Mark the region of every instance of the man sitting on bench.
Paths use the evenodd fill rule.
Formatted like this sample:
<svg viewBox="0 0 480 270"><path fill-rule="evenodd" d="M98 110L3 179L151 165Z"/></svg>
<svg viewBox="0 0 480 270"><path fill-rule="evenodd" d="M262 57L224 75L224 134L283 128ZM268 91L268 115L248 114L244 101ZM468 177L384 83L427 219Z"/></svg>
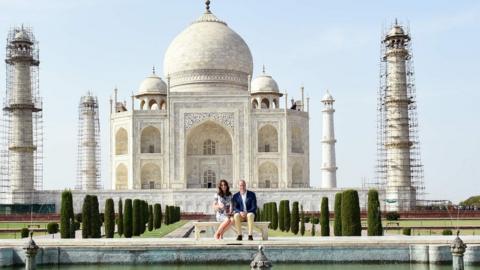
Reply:
<svg viewBox="0 0 480 270"><path fill-rule="evenodd" d="M248 240L253 240L253 232L254 220L257 207L256 197L255 193L246 189L246 182L243 180L239 180L239 191L232 198L234 217L235 226L237 230L238 235L237 240L242 241L242 221L247 221L248 227Z"/></svg>

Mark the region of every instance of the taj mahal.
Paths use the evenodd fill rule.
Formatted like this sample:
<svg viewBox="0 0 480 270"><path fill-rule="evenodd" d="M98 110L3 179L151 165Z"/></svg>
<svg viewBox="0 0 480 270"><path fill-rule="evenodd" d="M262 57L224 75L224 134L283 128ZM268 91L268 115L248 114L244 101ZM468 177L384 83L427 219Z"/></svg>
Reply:
<svg viewBox="0 0 480 270"><path fill-rule="evenodd" d="M309 138L309 101L301 88L301 97L294 99L281 89L265 67L257 74L253 73L254 59L246 41L211 11L207 0L206 10L173 39L164 55L163 76L153 69L139 85L130 102L121 102L125 97L115 88L110 101L109 132L110 153L108 162L110 186L102 186L99 175L99 160L98 121L94 111L108 102L99 102L90 94L82 98L79 109L84 129L80 132L79 149L83 149L79 158L79 183L73 191L75 209L79 210L85 194L96 194L102 203L107 198L141 198L150 202L181 206L184 212L211 213L211 200L219 181L224 178L236 189L240 180L245 180L249 188L256 191L260 205L265 202L287 199L300 202L306 211L319 211L321 197L328 197L332 209L335 194L343 190L337 187L334 122L334 98L327 90L322 100L322 138ZM28 135L9 137L8 159L1 169L8 171L8 176L2 180L3 190L2 204L12 207L29 204L49 205L59 212L61 190L43 190L38 185L38 172L35 168L38 150L35 129L40 107L26 104L35 104L35 87L30 84L31 72L39 63L35 57L33 35L22 27L12 34L8 49L12 51L6 62L14 74L7 108L12 129ZM403 122L409 114L406 63L408 59L408 43L410 37L399 24L395 24L385 37L386 81L384 107L386 124L385 134L398 134L389 139L387 135L384 142L386 183L378 189L385 208L392 210L408 210L415 206L416 201L411 164L406 162L415 143L410 141L408 126ZM322 141L322 164L312 165L322 170L322 187L311 187L310 182L310 139ZM368 188L358 188L361 207L365 207ZM30 122L29 129L14 123ZM28 164L31 173L26 173L24 164Z"/></svg>

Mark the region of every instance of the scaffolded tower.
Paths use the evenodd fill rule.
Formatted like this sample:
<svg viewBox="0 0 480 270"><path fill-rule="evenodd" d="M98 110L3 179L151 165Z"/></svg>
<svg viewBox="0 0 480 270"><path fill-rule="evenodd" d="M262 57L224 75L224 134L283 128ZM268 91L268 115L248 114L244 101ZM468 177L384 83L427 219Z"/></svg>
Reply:
<svg viewBox="0 0 480 270"><path fill-rule="evenodd" d="M2 156L1 167L1 185L0 200L6 204L32 204L34 191L42 188L42 156L43 144L42 121L42 102L39 92L39 79L38 75L39 61L38 45L31 30L22 26L14 28L8 33L6 51L6 93L4 98L1 137Z"/></svg>
<svg viewBox="0 0 480 270"><path fill-rule="evenodd" d="M380 84L378 96L377 149L377 169L376 173L377 181L385 190L385 203L387 211L411 210L415 208L417 200L421 198L424 193L423 170L420 155L420 145L418 137L417 107L416 102L414 77L410 35L396 21L392 28L384 37L382 44L382 52L380 78Z"/></svg>
<svg viewBox="0 0 480 270"><path fill-rule="evenodd" d="M78 146L77 169L77 180L76 189L87 190L95 190L101 188L100 177L100 132L99 119L98 102L97 97L93 96L89 91L86 95L81 97L79 105Z"/></svg>

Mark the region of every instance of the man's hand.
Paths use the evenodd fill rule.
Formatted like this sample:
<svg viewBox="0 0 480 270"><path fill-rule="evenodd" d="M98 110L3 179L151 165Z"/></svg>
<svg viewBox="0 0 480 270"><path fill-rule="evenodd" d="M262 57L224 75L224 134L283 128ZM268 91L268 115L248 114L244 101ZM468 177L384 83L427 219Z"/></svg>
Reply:
<svg viewBox="0 0 480 270"><path fill-rule="evenodd" d="M240 212L240 215L242 218L246 218L247 216L247 212Z"/></svg>

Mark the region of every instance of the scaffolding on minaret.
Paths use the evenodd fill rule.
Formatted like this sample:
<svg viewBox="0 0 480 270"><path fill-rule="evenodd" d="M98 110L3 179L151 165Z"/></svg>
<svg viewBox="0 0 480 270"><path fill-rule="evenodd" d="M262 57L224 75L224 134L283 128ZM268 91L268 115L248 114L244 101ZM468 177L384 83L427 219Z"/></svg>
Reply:
<svg viewBox="0 0 480 270"><path fill-rule="evenodd" d="M415 193L415 198L414 207L422 206L425 197L424 170L421 160L421 150L420 145L416 95L414 69L412 53L412 43L410 39L409 29L405 29L405 35L409 38L405 44L405 48L408 54L405 60L406 88L408 103L408 140L410 145L409 152L409 157L410 183ZM396 135L391 132L392 128L388 126L387 115L387 101L389 89L389 75L387 71L388 62L386 57L387 53L387 46L384 39L387 35L386 30L382 35L380 66L379 83L377 102L377 160L375 168L375 182L370 184L381 189L387 189L387 174L389 169L395 166L398 166L400 157L391 154L387 155L387 142L394 140ZM399 195L398 201L398 205L410 205L411 202L405 202L411 197ZM391 28L400 25L396 22ZM386 200L387 205L390 203Z"/></svg>
<svg viewBox="0 0 480 270"><path fill-rule="evenodd" d="M23 26L15 27L8 32L6 47L6 86L2 109L0 132L0 203L7 204L21 203L28 204L32 203L34 190L41 190L43 186L43 131L42 100L39 90L39 53L38 44L31 29Z"/></svg>
<svg viewBox="0 0 480 270"><path fill-rule="evenodd" d="M78 125L78 141L77 164L77 176L76 189L83 190L92 190L101 189L100 166L101 162L100 153L100 136L99 113L98 98L89 92L87 94L81 97L78 108L79 112Z"/></svg>

